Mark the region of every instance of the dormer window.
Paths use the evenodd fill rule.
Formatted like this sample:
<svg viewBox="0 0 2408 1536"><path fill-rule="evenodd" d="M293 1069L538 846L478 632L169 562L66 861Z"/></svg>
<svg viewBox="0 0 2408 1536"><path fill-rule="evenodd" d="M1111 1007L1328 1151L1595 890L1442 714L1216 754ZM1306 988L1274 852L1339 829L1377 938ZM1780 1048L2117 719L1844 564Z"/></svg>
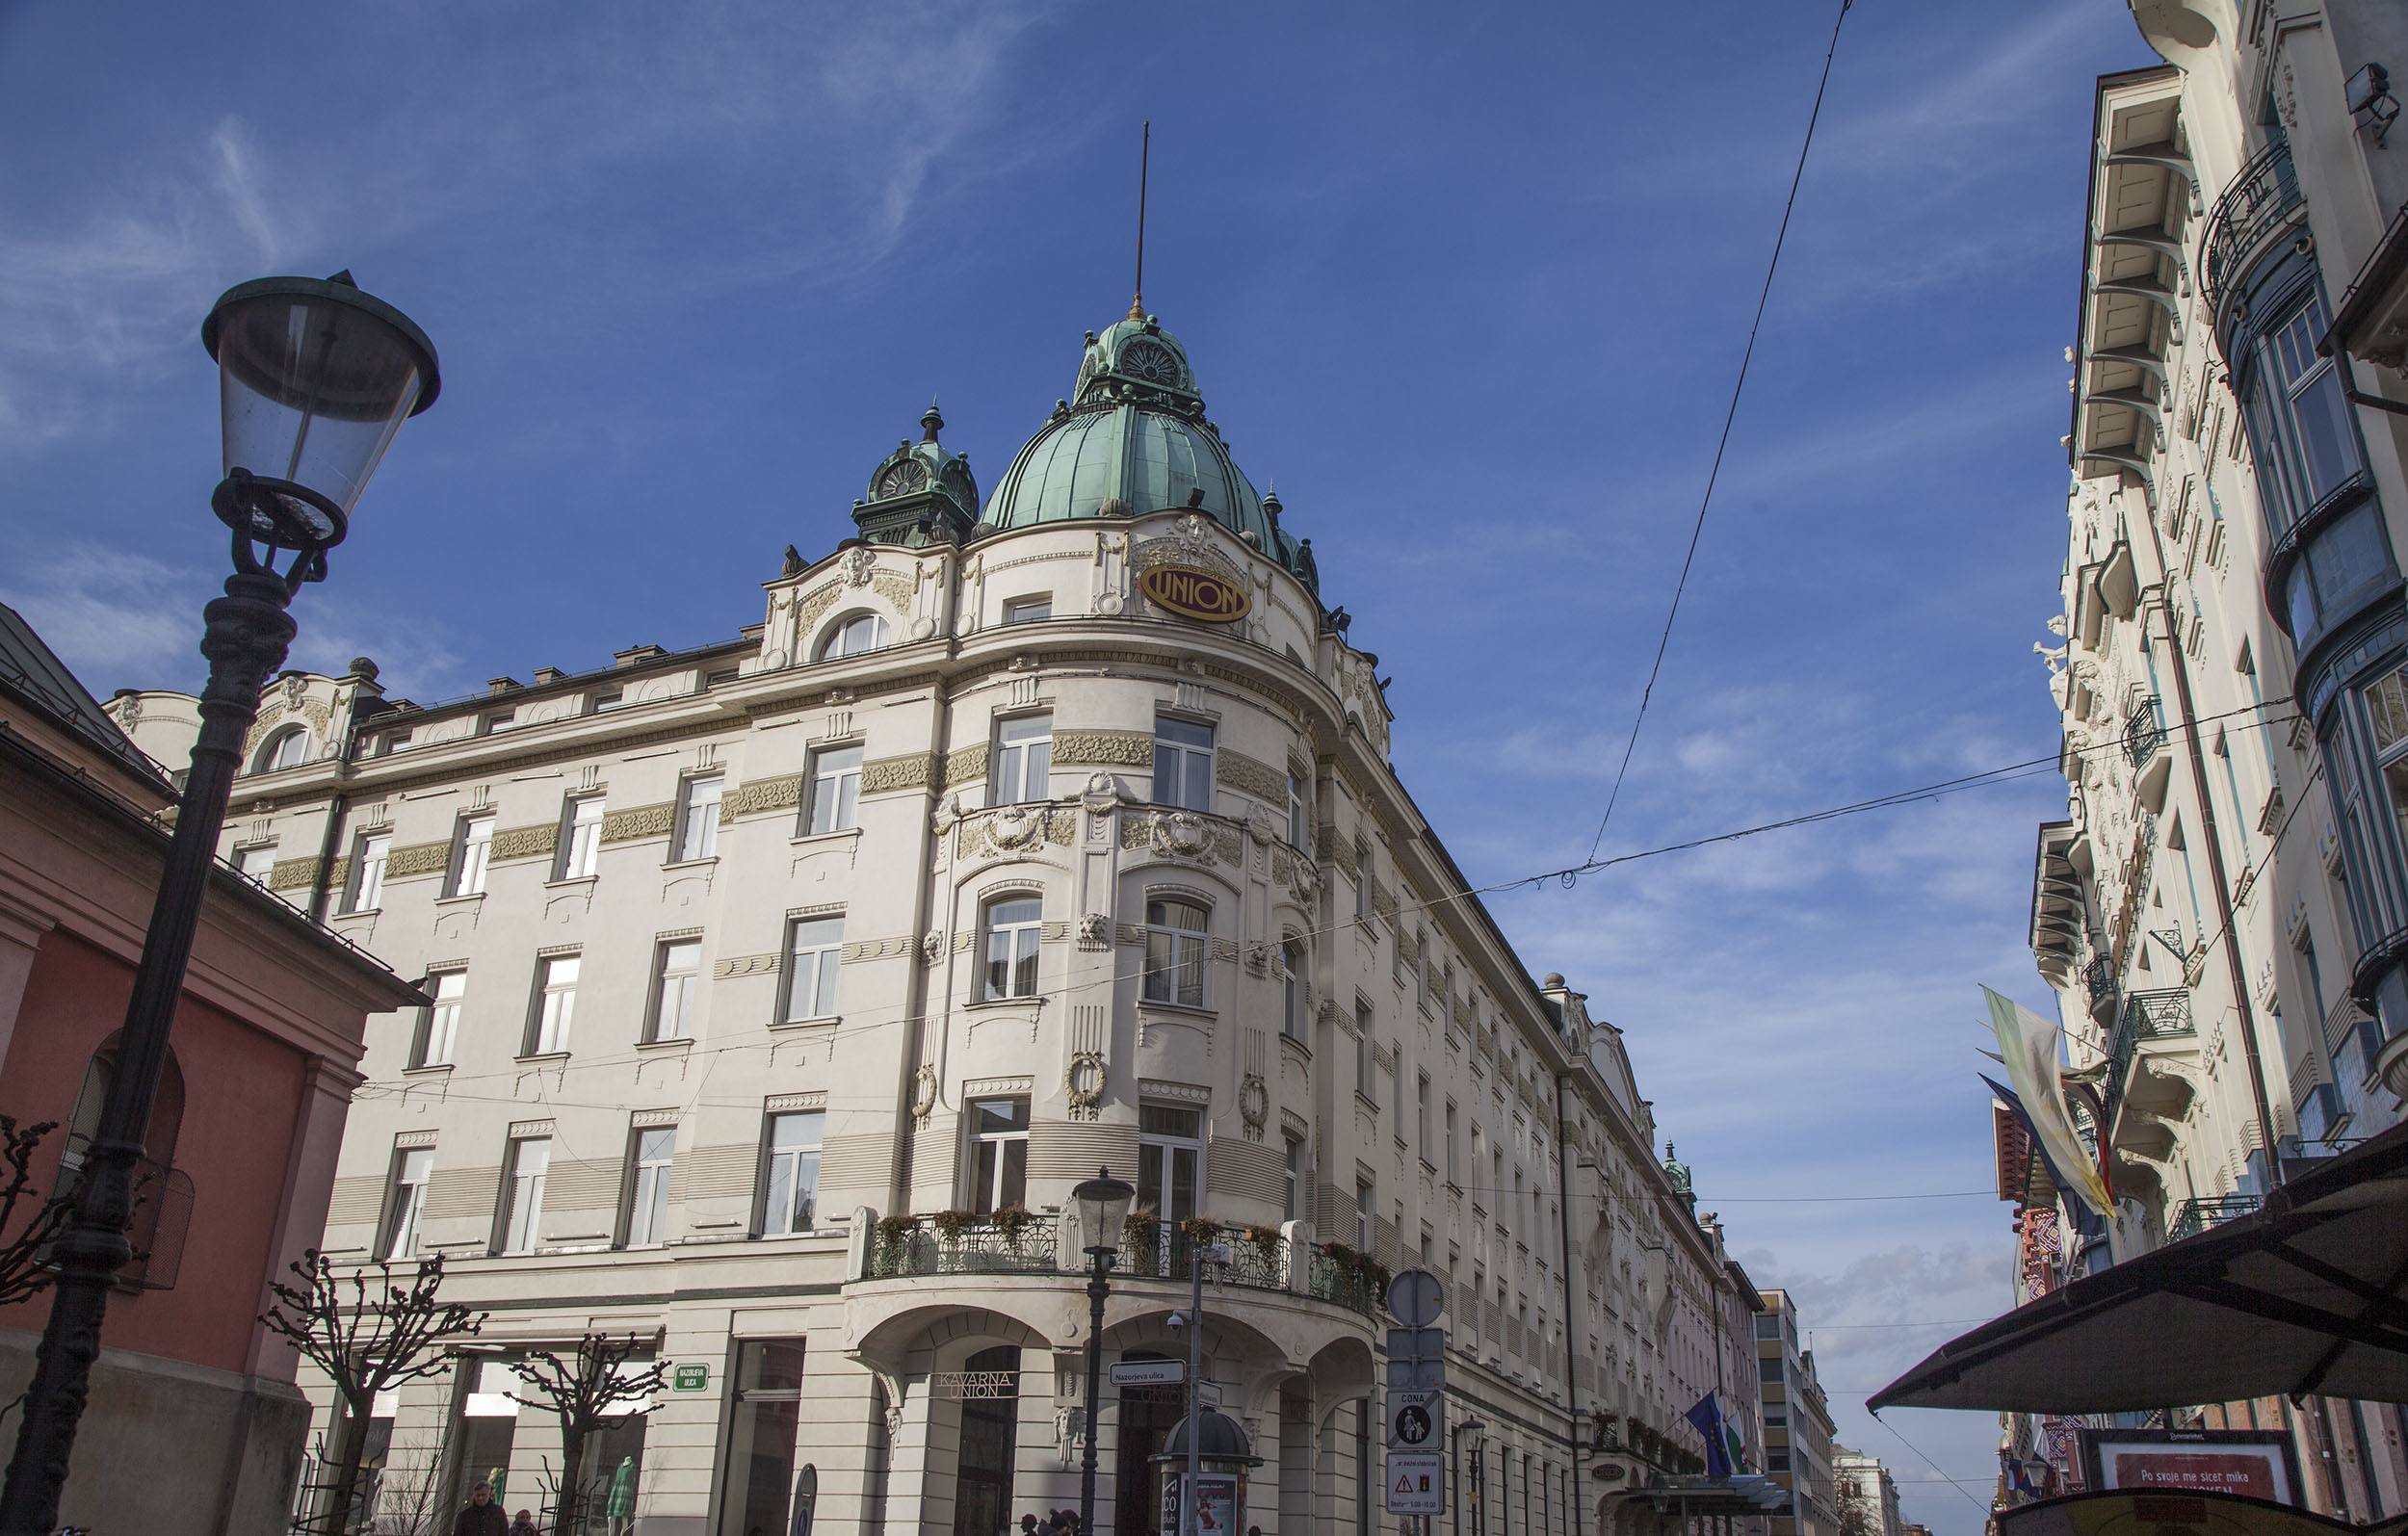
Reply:
<svg viewBox="0 0 2408 1536"><path fill-rule="evenodd" d="M262 745L254 761L254 772L270 772L301 766L306 760L309 734L305 726L292 725L272 735Z"/></svg>
<svg viewBox="0 0 2408 1536"><path fill-rule="evenodd" d="M822 640L815 659L824 661L846 658L881 648L889 643L889 626L882 616L873 613L856 613L842 620L829 631Z"/></svg>

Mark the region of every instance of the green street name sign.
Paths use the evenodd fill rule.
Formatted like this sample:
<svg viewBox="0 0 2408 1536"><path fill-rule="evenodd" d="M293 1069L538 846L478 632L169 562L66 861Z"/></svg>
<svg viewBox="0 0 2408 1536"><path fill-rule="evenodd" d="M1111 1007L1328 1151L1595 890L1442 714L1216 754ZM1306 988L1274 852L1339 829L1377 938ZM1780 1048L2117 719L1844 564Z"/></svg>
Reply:
<svg viewBox="0 0 2408 1536"><path fill-rule="evenodd" d="M672 1390L679 1392L699 1392L707 1390L708 1380L708 1364L680 1364L673 1367L672 1379Z"/></svg>

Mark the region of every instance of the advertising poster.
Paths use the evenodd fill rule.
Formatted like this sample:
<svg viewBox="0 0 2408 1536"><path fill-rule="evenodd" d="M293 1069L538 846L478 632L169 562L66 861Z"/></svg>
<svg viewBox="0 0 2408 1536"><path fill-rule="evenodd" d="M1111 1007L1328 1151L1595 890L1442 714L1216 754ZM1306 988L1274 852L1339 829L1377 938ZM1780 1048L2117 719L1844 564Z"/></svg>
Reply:
<svg viewBox="0 0 2408 1536"><path fill-rule="evenodd" d="M1242 1483L1235 1473L1203 1472L1200 1476L1200 1496L1196 1511L1198 1536L1235 1536L1243 1530ZM1181 1536L1187 1529L1180 1501L1187 1480L1184 1472L1174 1474L1165 1484L1163 1511L1165 1536Z"/></svg>
<svg viewBox="0 0 2408 1536"><path fill-rule="evenodd" d="M2288 1438L2275 1431L2083 1430L2081 1438L2088 1486L2095 1490L2188 1492L2235 1495L2279 1504L2297 1505L2296 1483Z"/></svg>

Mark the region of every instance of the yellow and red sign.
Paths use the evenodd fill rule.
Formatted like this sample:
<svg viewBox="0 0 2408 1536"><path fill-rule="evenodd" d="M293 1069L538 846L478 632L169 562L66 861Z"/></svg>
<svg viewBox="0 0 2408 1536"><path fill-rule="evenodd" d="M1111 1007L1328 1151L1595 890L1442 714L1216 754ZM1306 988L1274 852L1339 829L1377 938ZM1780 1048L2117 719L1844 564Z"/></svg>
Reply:
<svg viewBox="0 0 2408 1536"><path fill-rule="evenodd" d="M1139 589L1156 605L1184 617L1207 623L1233 623L1244 617L1251 602L1241 586L1211 571L1187 566L1164 564L1145 569L1139 577Z"/></svg>

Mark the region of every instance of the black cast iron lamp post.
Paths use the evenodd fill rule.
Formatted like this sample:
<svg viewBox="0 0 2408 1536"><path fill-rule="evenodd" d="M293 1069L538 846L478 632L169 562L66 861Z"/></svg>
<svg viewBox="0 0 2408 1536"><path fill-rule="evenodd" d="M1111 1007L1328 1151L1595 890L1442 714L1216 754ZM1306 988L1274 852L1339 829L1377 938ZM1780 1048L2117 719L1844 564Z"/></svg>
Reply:
<svg viewBox="0 0 2408 1536"><path fill-rule="evenodd" d="M211 506L231 532L234 573L204 612L208 682L199 701L200 726L95 1136L86 1155L70 1225L56 1246L52 1302L0 1503L0 1536L44 1536L54 1529L114 1275L133 1255L125 1235L136 1200L134 1182L229 794L264 684L283 663L297 628L285 610L302 584L325 577L327 552L345 536L351 512L402 422L432 404L439 388L436 356L425 334L398 310L359 291L346 272L327 280L274 276L239 285L222 296L202 325L202 341L220 365L225 472Z"/></svg>
<svg viewBox="0 0 2408 1536"><path fill-rule="evenodd" d="M1101 1168L1097 1177L1081 1183L1071 1190L1083 1247L1090 1262L1090 1278L1086 1289L1090 1305L1090 1327L1086 1352L1086 1430L1082 1465L1080 1524L1082 1536L1093 1532L1097 1465L1104 1312L1109 1289L1108 1276L1117 1254L1126 1218L1135 1194L1133 1186L1111 1176L1108 1168Z"/></svg>

